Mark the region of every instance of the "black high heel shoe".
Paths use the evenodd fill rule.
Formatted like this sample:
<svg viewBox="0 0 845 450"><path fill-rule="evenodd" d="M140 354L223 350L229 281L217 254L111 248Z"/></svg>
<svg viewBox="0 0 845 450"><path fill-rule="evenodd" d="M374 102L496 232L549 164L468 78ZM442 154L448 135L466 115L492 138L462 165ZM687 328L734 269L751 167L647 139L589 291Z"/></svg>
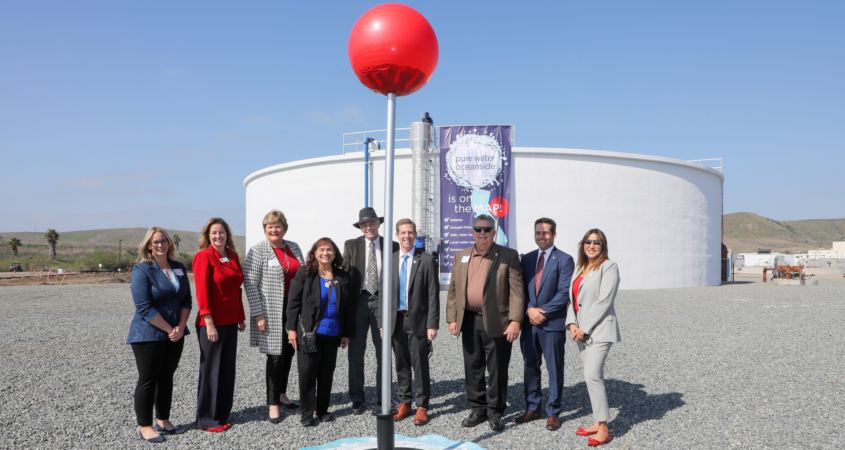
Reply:
<svg viewBox="0 0 845 450"><path fill-rule="evenodd" d="M280 401L280 406L282 406L290 410L299 409L300 405L292 401L289 403L284 403Z"/></svg>

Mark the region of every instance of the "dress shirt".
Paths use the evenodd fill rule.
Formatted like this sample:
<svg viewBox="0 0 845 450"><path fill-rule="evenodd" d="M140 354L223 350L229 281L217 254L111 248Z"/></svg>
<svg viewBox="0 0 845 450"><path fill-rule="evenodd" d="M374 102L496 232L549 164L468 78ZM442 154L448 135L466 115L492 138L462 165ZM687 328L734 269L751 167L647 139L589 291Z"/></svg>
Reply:
<svg viewBox="0 0 845 450"><path fill-rule="evenodd" d="M409 289L411 278L411 268L414 262L414 247L409 253L404 253L400 246L399 265L400 271L402 266L404 256L407 256L406 271L405 293L406 305L406 310L410 309L409 296Z"/></svg>
<svg viewBox="0 0 845 450"><path fill-rule="evenodd" d="M467 272L467 290L466 295L467 303L466 310L482 313L483 294L486 277L490 260L489 255L490 251L489 247L485 253L478 253L477 249L473 246Z"/></svg>
<svg viewBox="0 0 845 450"><path fill-rule="evenodd" d="M365 247L364 251L365 259L365 263L363 272L364 274L364 284L366 284L367 277L366 272L366 268L369 267L369 246L373 243L375 247L375 251L377 268L377 276L379 287L381 284L381 268L382 264L381 241L381 237L378 235L374 242L365 237ZM365 286L363 288L371 293L375 293L379 290L378 287Z"/></svg>

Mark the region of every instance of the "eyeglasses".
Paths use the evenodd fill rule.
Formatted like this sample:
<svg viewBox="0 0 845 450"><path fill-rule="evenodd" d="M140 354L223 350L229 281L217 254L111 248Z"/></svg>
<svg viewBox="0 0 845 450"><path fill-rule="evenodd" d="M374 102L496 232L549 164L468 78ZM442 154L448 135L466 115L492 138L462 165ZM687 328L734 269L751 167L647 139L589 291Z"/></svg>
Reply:
<svg viewBox="0 0 845 450"><path fill-rule="evenodd" d="M601 246L602 245L602 241L600 240L585 240L584 243L585 246L593 244L597 246Z"/></svg>
<svg viewBox="0 0 845 450"><path fill-rule="evenodd" d="M158 241L153 241L150 243L154 246L162 246L167 245L170 243L166 240L162 240Z"/></svg>
<svg viewBox="0 0 845 450"><path fill-rule="evenodd" d="M492 231L493 227L473 227L473 230L477 233L481 233L482 231L488 233Z"/></svg>

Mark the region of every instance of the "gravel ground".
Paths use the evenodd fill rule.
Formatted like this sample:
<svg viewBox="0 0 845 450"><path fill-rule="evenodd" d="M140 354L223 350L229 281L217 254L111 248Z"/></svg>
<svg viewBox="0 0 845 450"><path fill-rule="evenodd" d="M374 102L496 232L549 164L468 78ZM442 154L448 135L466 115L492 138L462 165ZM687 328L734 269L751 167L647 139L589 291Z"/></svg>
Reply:
<svg viewBox="0 0 845 450"><path fill-rule="evenodd" d="M845 282L824 279L820 286L780 287L749 281L718 287L619 292L616 304L624 341L612 349L606 369L613 441L606 448L844 448L845 397L843 393ZM138 439L131 399L137 375L130 347L124 344L133 309L129 285L94 285L86 286L40 286L0 288L0 380L0 447L124 448L149 446ZM506 430L494 434L485 423L473 429L460 428L460 420L468 414L460 346L443 324L434 348L431 423L426 427L414 427L410 418L396 425L396 433L411 436L438 434L456 440L474 441L486 449L512 449L587 448L586 440L571 431L592 424L588 397L575 345L567 344L562 430L547 432L541 420L517 427L511 420L524 409L521 352L515 347L511 363ZM229 432L214 434L193 429L182 435L167 438L167 446L234 448L300 448L345 437L375 435L377 423L372 415L354 416L349 413L346 354L339 358L332 398L336 421L305 429L299 425L297 413L283 413L285 420L279 425L268 424L264 395L264 356L248 346L247 333L239 341L237 394ZM196 336L190 335L177 374L172 419L177 425L194 427L198 356ZM299 399L295 367L288 392L293 400ZM369 374L367 395L375 397L374 372ZM374 368L375 356L370 346L367 365Z"/></svg>

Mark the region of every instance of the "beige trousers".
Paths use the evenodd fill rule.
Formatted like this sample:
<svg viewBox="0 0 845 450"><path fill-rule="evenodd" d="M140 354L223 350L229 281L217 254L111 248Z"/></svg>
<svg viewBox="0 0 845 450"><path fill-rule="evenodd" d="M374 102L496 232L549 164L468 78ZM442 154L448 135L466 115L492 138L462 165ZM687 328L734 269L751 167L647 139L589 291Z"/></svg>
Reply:
<svg viewBox="0 0 845 450"><path fill-rule="evenodd" d="M581 341L576 341L584 370L584 376L590 399L595 422L605 422L609 420L608 402L604 382L604 365L613 342L590 342L588 345Z"/></svg>

